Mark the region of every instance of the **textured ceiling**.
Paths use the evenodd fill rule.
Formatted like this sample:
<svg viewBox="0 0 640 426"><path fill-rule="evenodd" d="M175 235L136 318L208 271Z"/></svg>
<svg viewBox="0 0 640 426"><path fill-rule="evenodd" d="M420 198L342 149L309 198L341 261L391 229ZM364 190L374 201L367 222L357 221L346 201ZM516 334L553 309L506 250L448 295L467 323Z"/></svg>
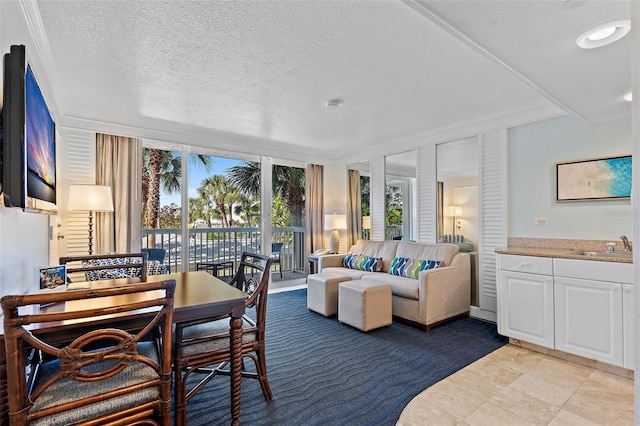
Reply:
<svg viewBox="0 0 640 426"><path fill-rule="evenodd" d="M629 88L628 36L616 45L590 51L578 50L574 40L585 30L610 19L629 19L629 2L503 1L446 2L442 1L111 1L37 1L53 64L52 74L64 120L81 119L200 136L198 144L219 148L300 158L304 155L328 161L349 157L355 159L362 150L407 151L408 141L484 117L498 118L519 111L557 106L592 123L628 116L631 108L619 99ZM334 97L344 101L337 110L326 110L326 102Z"/></svg>

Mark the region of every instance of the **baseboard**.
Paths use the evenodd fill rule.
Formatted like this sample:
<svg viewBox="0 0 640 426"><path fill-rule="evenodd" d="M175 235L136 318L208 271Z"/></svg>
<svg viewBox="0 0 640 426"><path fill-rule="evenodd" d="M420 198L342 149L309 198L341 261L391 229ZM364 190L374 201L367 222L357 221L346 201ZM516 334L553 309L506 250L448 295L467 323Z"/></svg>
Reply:
<svg viewBox="0 0 640 426"><path fill-rule="evenodd" d="M469 315L474 318L476 318L492 322L497 322L497 313L480 309L479 307L474 306L470 306L470 311Z"/></svg>

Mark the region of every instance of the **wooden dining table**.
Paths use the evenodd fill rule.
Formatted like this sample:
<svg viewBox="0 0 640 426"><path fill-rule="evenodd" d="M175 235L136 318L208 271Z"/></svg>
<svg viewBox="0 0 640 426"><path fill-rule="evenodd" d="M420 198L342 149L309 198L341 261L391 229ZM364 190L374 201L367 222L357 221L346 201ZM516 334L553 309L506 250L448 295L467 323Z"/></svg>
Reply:
<svg viewBox="0 0 640 426"><path fill-rule="evenodd" d="M245 302L247 294L204 271L167 274L147 277L146 282L175 279L176 283L174 301L173 322L177 323L199 319L218 318L223 315L230 317L231 367L231 412L232 424L239 424L241 372L242 365L241 352L241 338L242 316L245 311ZM82 330L92 326L93 320L88 321L42 326L32 330L33 334L52 336L57 340L72 341ZM8 424L8 395L6 354L4 340L4 327L2 322L0 326L0 425ZM118 279L71 283L66 290L113 287L141 282L139 278ZM132 321L131 314L100 318L99 325L110 324L125 328L129 327L128 321ZM55 304L50 306L40 307L40 311L58 311L62 309L75 309L65 304ZM83 301L83 308L88 308L87 303L100 303L96 301ZM131 324L131 329L136 326Z"/></svg>

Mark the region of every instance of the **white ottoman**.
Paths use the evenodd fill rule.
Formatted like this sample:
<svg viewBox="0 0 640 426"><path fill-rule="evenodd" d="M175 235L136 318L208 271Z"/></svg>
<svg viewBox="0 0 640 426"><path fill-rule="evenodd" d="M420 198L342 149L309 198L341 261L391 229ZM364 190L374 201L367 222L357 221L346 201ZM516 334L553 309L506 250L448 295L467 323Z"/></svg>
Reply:
<svg viewBox="0 0 640 426"><path fill-rule="evenodd" d="M307 303L308 309L316 312L328 317L336 314L338 309L338 287L339 283L351 280L351 277L331 272L312 274L308 276Z"/></svg>
<svg viewBox="0 0 640 426"><path fill-rule="evenodd" d="M371 280L361 279L340 283L339 288L338 311L338 320L343 323L347 324L366 332L370 330L392 324L392 294L391 285Z"/></svg>

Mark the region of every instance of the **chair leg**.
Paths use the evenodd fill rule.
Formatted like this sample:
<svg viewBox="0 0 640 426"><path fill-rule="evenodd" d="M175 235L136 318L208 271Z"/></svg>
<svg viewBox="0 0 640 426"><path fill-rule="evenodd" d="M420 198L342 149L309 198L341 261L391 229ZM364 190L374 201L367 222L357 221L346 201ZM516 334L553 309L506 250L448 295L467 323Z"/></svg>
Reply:
<svg viewBox="0 0 640 426"><path fill-rule="evenodd" d="M268 382L266 364L266 360L264 348L256 349L257 362L256 363L257 375L265 400L269 401L273 399L273 395Z"/></svg>
<svg viewBox="0 0 640 426"><path fill-rule="evenodd" d="M174 365L174 421L176 426L186 426L186 380L187 379L183 380L181 369Z"/></svg>

